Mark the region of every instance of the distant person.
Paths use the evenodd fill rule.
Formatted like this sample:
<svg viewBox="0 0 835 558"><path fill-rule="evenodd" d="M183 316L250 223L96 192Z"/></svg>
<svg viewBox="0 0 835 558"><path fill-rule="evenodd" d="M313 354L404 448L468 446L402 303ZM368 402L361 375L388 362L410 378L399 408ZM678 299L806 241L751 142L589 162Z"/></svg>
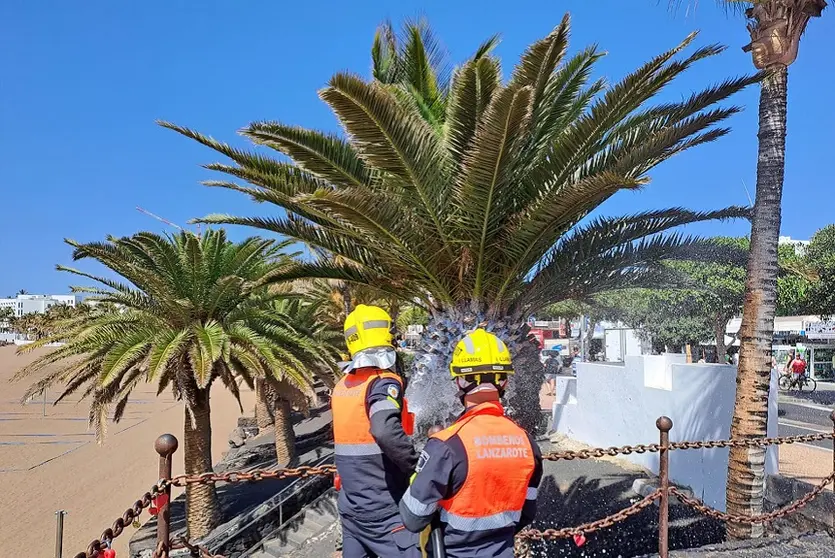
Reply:
<svg viewBox="0 0 835 558"><path fill-rule="evenodd" d="M791 386L796 386L800 389L802 389L803 383L803 377L806 373L807 367L807 363L802 353L798 353L790 364L791 371L793 376Z"/></svg>
<svg viewBox="0 0 835 558"><path fill-rule="evenodd" d="M577 375L577 369L578 363L582 361L582 356L580 355L580 351L579 347L574 347L572 359L571 363L572 375L575 376Z"/></svg>
<svg viewBox="0 0 835 558"><path fill-rule="evenodd" d="M792 363L795 359L796 354L795 350L791 350L789 353L786 363L784 367L784 372L787 374L791 373L791 367Z"/></svg>
<svg viewBox="0 0 835 558"><path fill-rule="evenodd" d="M559 374L561 366L558 358L550 355L546 360L545 365L545 375L547 390L547 395L554 396L555 394L555 388L556 376Z"/></svg>

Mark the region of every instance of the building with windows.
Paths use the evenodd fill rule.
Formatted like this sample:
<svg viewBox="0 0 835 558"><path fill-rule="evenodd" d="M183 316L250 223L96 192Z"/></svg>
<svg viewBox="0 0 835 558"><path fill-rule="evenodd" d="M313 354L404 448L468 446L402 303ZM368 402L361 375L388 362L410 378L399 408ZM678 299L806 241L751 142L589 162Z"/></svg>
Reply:
<svg viewBox="0 0 835 558"><path fill-rule="evenodd" d="M835 320L822 320L819 316L807 315L805 316L783 316L775 318L772 349L778 368L782 369L788 361L790 354L797 350L802 350L808 362L810 376L818 380L835 380ZM726 342L728 346L736 346L740 344L738 334L742 318L731 319L726 328Z"/></svg>
<svg viewBox="0 0 835 558"><path fill-rule="evenodd" d="M19 294L14 298L0 298L0 308L12 308L15 317L19 317L25 314L34 313L45 313L51 306L62 304L75 307L82 301L78 295L47 295Z"/></svg>

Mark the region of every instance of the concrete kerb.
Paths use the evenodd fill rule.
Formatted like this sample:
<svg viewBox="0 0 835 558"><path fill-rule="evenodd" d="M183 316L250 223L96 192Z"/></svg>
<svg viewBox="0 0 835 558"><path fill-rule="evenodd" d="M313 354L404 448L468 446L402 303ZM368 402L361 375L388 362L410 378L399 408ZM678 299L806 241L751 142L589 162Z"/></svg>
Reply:
<svg viewBox="0 0 835 558"><path fill-rule="evenodd" d="M815 487L811 484L797 479L784 477L779 475L768 475L766 483L766 496L767 506L771 509L777 509L803 497ZM827 529L835 529L835 521L833 517L835 513L835 494L831 491L824 491L796 513L812 524L804 527L808 528Z"/></svg>
<svg viewBox="0 0 835 558"><path fill-rule="evenodd" d="M596 459L609 462L622 468L629 471L645 475L645 478L638 478L633 482L632 489L634 492L642 497L646 497L655 491L660 487L658 476L654 474L648 469L622 458L609 456L604 456ZM550 436L550 442L560 450L569 450L578 451L584 449L590 449L593 447L569 438L562 434L555 433ZM694 493L690 487L672 484L683 492L687 497L694 497ZM655 501L653 505L657 506L659 502Z"/></svg>

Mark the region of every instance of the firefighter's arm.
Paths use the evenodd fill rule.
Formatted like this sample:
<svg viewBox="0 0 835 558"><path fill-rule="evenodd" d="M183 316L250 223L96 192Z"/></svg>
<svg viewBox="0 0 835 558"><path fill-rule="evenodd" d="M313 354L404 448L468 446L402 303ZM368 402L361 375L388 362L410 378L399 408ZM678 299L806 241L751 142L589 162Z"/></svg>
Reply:
<svg viewBox="0 0 835 558"><path fill-rule="evenodd" d="M370 430L371 434L386 456L392 461L407 475L411 475L417 463L417 456L411 441L404 431L401 416L403 401L402 386L395 380L385 378L378 380L369 388L366 403L371 426Z"/></svg>
<svg viewBox="0 0 835 558"><path fill-rule="evenodd" d="M454 456L446 444L439 440L431 438L427 443L419 458L417 469L409 488L405 493L399 504L401 518L405 527L412 532L420 532L429 525L438 509L439 502L447 497L452 479L452 472L454 465Z"/></svg>
<svg viewBox="0 0 835 558"><path fill-rule="evenodd" d="M532 523L535 518L537 509L537 491L543 475L543 463L541 450L539 446L533 438L529 436L530 443L533 450L535 462L535 468L527 489L526 497L521 514L521 518L517 526L517 532L523 529Z"/></svg>

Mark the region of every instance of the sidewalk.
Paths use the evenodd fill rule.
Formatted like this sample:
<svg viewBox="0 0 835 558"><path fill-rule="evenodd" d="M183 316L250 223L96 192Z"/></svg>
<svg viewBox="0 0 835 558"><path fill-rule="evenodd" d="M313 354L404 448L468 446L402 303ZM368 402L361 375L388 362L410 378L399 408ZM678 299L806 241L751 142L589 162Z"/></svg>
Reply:
<svg viewBox="0 0 835 558"><path fill-rule="evenodd" d="M791 444L784 444L779 447L779 471L782 476L793 478L815 485L819 483L833 472L833 451L807 445ZM832 490L831 484L826 490Z"/></svg>

